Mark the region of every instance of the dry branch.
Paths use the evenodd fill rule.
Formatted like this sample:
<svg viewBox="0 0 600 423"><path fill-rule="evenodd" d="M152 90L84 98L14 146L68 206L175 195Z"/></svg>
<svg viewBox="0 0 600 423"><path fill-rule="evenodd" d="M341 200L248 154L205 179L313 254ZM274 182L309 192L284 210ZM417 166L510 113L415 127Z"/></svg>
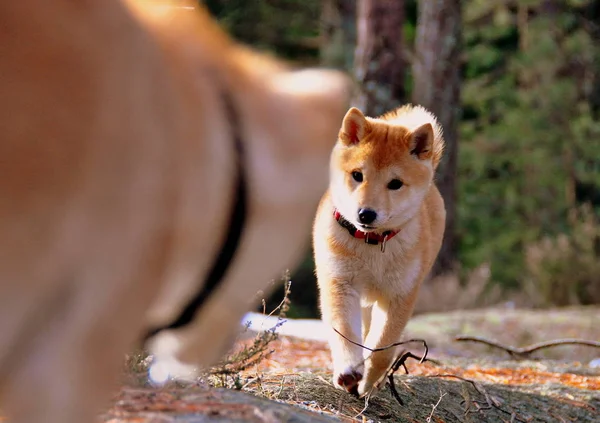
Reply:
<svg viewBox="0 0 600 423"><path fill-rule="evenodd" d="M521 359L529 357L534 352L543 349L563 345L581 345L600 348L600 342L580 339L560 339L551 341L547 341L534 344L521 348L504 345L496 341L487 339L482 337L460 335L454 338L457 341L464 341L481 343L493 347L504 350L506 352L513 358Z"/></svg>

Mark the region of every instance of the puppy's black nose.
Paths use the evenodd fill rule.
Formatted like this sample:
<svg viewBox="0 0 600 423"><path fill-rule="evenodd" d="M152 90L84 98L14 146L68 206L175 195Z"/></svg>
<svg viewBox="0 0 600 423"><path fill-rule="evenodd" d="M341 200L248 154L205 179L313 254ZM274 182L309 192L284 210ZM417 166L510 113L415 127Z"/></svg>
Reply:
<svg viewBox="0 0 600 423"><path fill-rule="evenodd" d="M362 208L363 209L359 209L358 214L358 219L360 223L367 224L367 225L375 221L377 217L377 213L374 211L375 210Z"/></svg>

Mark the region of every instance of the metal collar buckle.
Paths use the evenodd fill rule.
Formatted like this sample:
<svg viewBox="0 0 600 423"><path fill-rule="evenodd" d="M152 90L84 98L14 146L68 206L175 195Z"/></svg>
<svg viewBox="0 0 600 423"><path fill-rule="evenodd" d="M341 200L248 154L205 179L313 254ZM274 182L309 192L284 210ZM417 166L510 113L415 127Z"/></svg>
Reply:
<svg viewBox="0 0 600 423"><path fill-rule="evenodd" d="M381 252L383 253L385 252L385 248L386 244L389 234L385 234L381 243Z"/></svg>

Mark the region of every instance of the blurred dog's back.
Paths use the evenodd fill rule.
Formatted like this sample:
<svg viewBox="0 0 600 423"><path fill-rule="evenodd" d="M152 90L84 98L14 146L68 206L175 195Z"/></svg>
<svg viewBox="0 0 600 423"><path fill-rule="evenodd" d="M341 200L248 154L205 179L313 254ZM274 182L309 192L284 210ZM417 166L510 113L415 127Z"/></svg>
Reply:
<svg viewBox="0 0 600 423"><path fill-rule="evenodd" d="M169 325L200 289L227 236L237 196L236 175L241 172L248 196L240 242L223 278L188 325L170 333L178 338L176 356L202 364L213 362L226 347L253 294L298 259L306 241L312 213L326 184L328 158L347 99L345 78L332 71L291 71L283 64L234 44L201 9L139 6L116 1L27 1L0 4L0 26L4 34L0 50L0 292L0 408L12 422L79 423L90 421L116 387L124 354L136 346L147 329ZM243 146L243 155L236 153L236 137Z"/></svg>

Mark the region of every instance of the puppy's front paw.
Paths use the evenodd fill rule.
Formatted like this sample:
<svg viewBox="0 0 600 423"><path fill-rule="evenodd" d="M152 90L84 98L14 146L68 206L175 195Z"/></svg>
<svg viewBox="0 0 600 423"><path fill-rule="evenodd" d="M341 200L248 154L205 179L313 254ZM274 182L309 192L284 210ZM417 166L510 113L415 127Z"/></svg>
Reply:
<svg viewBox="0 0 600 423"><path fill-rule="evenodd" d="M360 399L368 395L373 395L380 391L385 385L386 380L384 379L375 384L369 384L367 379L362 379L357 387L357 395Z"/></svg>
<svg viewBox="0 0 600 423"><path fill-rule="evenodd" d="M358 389L359 383L363 378L362 369L357 369L349 367L342 371L338 372L334 372L333 379L333 383L336 388L344 390L353 395L358 396Z"/></svg>

